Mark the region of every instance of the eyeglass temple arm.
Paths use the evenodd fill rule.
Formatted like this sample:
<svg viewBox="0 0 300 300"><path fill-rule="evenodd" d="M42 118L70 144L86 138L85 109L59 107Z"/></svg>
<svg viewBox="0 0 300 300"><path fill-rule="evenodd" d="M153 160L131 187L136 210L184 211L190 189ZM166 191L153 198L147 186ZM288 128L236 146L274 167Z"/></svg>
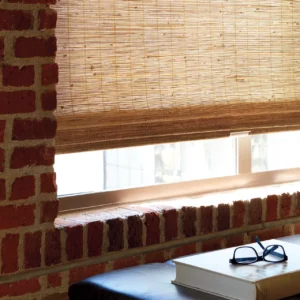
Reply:
<svg viewBox="0 0 300 300"><path fill-rule="evenodd" d="M274 245L273 247L269 249L264 253L265 255L266 256L271 253L273 255L279 254L275 252L272 252L278 248L278 246Z"/></svg>
<svg viewBox="0 0 300 300"><path fill-rule="evenodd" d="M258 237L256 236L255 235L255 240L262 249L265 250L265 248L262 244Z"/></svg>
<svg viewBox="0 0 300 300"><path fill-rule="evenodd" d="M271 253L272 251L272 255L282 258L284 258L284 255L280 253L275 252L274 249L275 251L278 247L279 246L275 246L273 247L266 252L265 255L267 255ZM262 249L265 250L265 248L262 244L258 237L256 235L255 240Z"/></svg>

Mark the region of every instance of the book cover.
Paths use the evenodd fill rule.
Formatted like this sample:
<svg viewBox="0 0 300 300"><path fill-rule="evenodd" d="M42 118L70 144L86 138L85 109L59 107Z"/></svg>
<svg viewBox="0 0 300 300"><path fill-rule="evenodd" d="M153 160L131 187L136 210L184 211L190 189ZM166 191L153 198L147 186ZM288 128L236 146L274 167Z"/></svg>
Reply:
<svg viewBox="0 0 300 300"><path fill-rule="evenodd" d="M233 265L229 263L229 259L233 257L233 252L238 247L229 248L216 251L199 254L174 260L176 267L176 277L174 283L186 286L204 291L230 299L262 300L280 299L300 293L300 246L293 244L277 240L270 240L262 242L265 247L274 244L278 244L283 246L288 257L287 262L274 263L262 261L249 265ZM257 243L247 245L256 249L257 253L261 256L263 251Z"/></svg>

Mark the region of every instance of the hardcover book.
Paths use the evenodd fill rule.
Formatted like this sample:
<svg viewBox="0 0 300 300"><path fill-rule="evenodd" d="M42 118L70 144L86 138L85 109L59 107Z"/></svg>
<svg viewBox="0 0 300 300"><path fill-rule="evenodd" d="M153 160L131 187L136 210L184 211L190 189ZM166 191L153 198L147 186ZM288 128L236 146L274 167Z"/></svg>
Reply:
<svg viewBox="0 0 300 300"><path fill-rule="evenodd" d="M280 299L298 294L300 293L300 246L274 239L262 242L265 247L276 244L283 246L288 257L287 261L277 263L262 261L247 265L234 265L229 263L229 259L233 258L233 253L236 247L194 255L173 260L176 266L176 277L173 283L190 288L203 291L226 299L251 300L269 300ZM263 251L257 243L246 245L253 247L260 256Z"/></svg>

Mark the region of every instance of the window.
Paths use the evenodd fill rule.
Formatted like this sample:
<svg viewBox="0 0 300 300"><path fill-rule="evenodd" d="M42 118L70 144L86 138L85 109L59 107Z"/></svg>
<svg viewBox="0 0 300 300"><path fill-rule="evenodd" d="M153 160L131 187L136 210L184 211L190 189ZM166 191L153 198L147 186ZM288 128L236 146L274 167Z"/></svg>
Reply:
<svg viewBox="0 0 300 300"><path fill-rule="evenodd" d="M236 153L236 138L221 138L219 139L197 141L124 148L108 150L57 155L56 158L55 168L57 173L58 193L61 196L73 194L117 190L161 184L228 176L237 174Z"/></svg>
<svg viewBox="0 0 300 300"><path fill-rule="evenodd" d="M300 131L266 134L251 136L243 136L223 138L208 140L194 141L115 149L103 151L96 151L57 155L56 158L55 169L57 173L58 193L61 198L72 195L85 194L94 195L96 199L91 203L99 205L103 204L100 194L111 193L133 189L148 187L152 189L156 186L160 187L170 183L174 189L174 183L188 183L196 185L195 191L201 192L204 185L212 185L212 190L221 189L228 189L236 187L236 179L245 176L254 175L261 185L271 184L300 179L299 174L300 160L298 155L300 148ZM277 174L275 182L272 176L264 176L269 172L280 169L291 169L292 176L285 178L282 172ZM225 182L225 188L220 179ZM245 184L245 177L241 182ZM105 204L111 200L104 200Z"/></svg>
<svg viewBox="0 0 300 300"><path fill-rule="evenodd" d="M56 7L58 13L57 38L57 62L60 67L60 80L57 86L58 102L56 114L58 123L56 141L56 153L74 153L58 155L56 165L59 194L66 204L70 196L74 207L88 204L68 195L89 193L90 205L104 204L113 201L136 201L151 197L165 197L182 193L196 193L219 189L281 182L299 179L295 166L299 166L298 151L298 133L271 134L271 132L300 129L299 89L300 67L298 40L300 29L295 19L300 7L300 1L272 0L268 5L253 0L245 1L200 1L170 0L114 1L83 0L79 1L59 1ZM242 130L243 134L232 135Z"/></svg>
<svg viewBox="0 0 300 300"><path fill-rule="evenodd" d="M261 172L275 170L294 168L300 168L300 131L296 131L294 132L285 132L269 134L264 134L253 136L251 140L252 164L252 172Z"/></svg>

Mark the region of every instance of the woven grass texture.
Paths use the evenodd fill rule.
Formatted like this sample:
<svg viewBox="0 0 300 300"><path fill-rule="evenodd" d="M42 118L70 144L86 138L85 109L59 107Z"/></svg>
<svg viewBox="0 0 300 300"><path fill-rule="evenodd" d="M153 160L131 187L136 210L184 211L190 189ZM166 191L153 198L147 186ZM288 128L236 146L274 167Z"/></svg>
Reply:
<svg viewBox="0 0 300 300"><path fill-rule="evenodd" d="M300 127L300 104L299 100L300 84L300 0L289 1L275 0L197 0L61 0L56 7L58 11L58 24L56 32L58 39L57 61L60 68L60 81L57 87L59 104L56 114L59 120L58 137L58 150L61 145L87 144L84 148L104 148L103 143L110 141L120 147L125 139L124 145L141 144L158 141L166 141L228 135L232 131L246 129L255 132L281 130Z"/></svg>

